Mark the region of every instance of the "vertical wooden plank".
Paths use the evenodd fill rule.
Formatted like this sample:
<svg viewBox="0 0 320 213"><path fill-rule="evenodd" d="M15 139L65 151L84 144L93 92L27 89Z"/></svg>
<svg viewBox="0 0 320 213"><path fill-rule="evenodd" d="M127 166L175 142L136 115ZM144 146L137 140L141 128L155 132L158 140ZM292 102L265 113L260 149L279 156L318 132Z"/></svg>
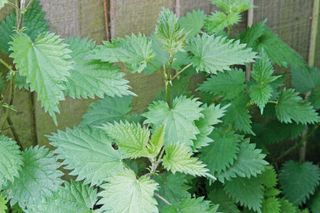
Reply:
<svg viewBox="0 0 320 213"><path fill-rule="evenodd" d="M189 11L196 9L200 9L206 12L206 13L210 13L212 11L213 7L210 1L208 0L181 0L179 1L180 7L179 7L180 9L179 14L182 16L186 14ZM176 9L178 9L177 7Z"/></svg>
<svg viewBox="0 0 320 213"><path fill-rule="evenodd" d="M172 9L175 2L172 0L159 0L155 1L145 0L110 0L110 10L111 38L120 37L133 33L140 33L150 34L154 30L157 19L162 8L164 7ZM163 86L163 81L159 73L153 75L133 74L128 74L127 79L129 80L134 92L138 95L133 101L133 109L136 111L143 111L146 106L153 100Z"/></svg>
<svg viewBox="0 0 320 213"><path fill-rule="evenodd" d="M51 30L65 37L70 36L83 36L92 38L97 40L98 42L102 40L104 36L104 27L103 2L100 0L74 0L62 1L40 0L46 12L46 18L48 19ZM88 106L93 100L75 100L68 98L60 104L60 114L57 116L58 120L58 128L54 125L51 119L43 110L38 102L36 105L36 121L38 141L41 145L47 145L47 140L46 136L57 129L57 128L62 129L76 125L80 122L82 115L86 110Z"/></svg>
<svg viewBox="0 0 320 213"><path fill-rule="evenodd" d="M254 11L255 15L254 20L255 23L266 19L268 20L267 24L286 42L293 48L296 50L306 59L308 58L309 44L310 33L311 25L311 21L313 1L297 0L256 0L255 3L256 7Z"/></svg>
<svg viewBox="0 0 320 213"><path fill-rule="evenodd" d="M319 43L320 43L319 39L320 37L319 32L320 20L319 22L320 12L320 0L314 0L313 11L312 19L311 32L310 42L309 55L308 60L309 66L313 66L317 65L317 62L319 65L319 59L320 61L319 54L317 57L317 48L319 48Z"/></svg>

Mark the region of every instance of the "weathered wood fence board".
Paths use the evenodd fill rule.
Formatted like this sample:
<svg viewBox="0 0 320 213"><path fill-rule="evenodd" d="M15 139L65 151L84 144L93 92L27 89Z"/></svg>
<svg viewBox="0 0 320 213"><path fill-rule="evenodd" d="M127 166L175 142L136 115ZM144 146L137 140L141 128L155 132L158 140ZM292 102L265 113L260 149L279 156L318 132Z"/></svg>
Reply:
<svg viewBox="0 0 320 213"><path fill-rule="evenodd" d="M99 42L104 38L107 30L112 38L140 32L149 34L153 31L159 12L163 6L175 10L177 14L184 15L187 11L198 8L203 10L208 13L215 9L208 0L159 0L155 1L147 0L106 0L108 8L105 12L104 9L104 0L40 0L43 6L52 31L56 32L64 37L71 36L84 36L89 37ZM311 34L310 34L313 0L254 0L255 5L253 21L255 23L268 18L268 25L279 34L281 38L287 42L307 59L308 55ZM92 100L76 100L68 99L60 105L61 112L58 116L59 126L55 127L48 115L43 111L38 103L35 106L35 113L36 123L33 123L32 103L31 96L23 92L18 92L16 98L15 102L18 106L19 114L12 116L13 121L17 127L19 137L23 141L31 144L38 139L39 144L47 144L45 136L58 128L62 129L68 126L76 125ZM138 96L134 101L134 108L137 112L143 110L150 101L155 97L162 85L162 81L160 75L152 75L146 76L130 74L127 77L134 91ZM316 63L320 66L320 37L318 36L316 59ZM235 29L238 31L244 28L247 23L247 17L244 13L244 21ZM106 11L109 18L107 25L109 29L105 29L105 13ZM0 19L5 15L2 9Z"/></svg>

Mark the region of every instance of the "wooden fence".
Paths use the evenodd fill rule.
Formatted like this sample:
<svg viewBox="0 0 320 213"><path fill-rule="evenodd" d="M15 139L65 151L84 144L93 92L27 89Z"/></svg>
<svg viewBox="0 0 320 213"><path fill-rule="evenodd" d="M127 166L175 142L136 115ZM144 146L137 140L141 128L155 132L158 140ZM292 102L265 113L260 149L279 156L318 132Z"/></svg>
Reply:
<svg viewBox="0 0 320 213"><path fill-rule="evenodd" d="M49 20L51 30L65 37L70 36L85 36L94 39L99 42L104 39L108 39L132 33L142 32L148 34L153 30L159 13L162 7L170 8L175 11L177 15L182 15L191 10L198 8L202 9L208 13L215 9L208 0L41 0L48 22ZM317 22L319 10L319 0L253 0L255 7L249 14L245 14L243 23L239 25L240 30L249 24L258 22L267 19L270 27L282 37L287 43L301 54L306 60L315 61L318 66L320 66L320 37L316 39L317 29L320 29L320 22ZM47 144L46 135L56 130L76 125L92 100L76 100L68 99L60 105L61 112L58 117L59 126L55 127L48 115L45 114L36 100L33 100L29 94L23 91L18 91L14 103L17 106L18 114L12 116L12 120L16 127L16 135L22 141L27 144ZM134 101L134 110L141 111L152 100L159 90L162 85L159 75L144 76L140 75L129 75L128 77L135 93L139 95ZM4 16L5 10L1 11L0 18Z"/></svg>

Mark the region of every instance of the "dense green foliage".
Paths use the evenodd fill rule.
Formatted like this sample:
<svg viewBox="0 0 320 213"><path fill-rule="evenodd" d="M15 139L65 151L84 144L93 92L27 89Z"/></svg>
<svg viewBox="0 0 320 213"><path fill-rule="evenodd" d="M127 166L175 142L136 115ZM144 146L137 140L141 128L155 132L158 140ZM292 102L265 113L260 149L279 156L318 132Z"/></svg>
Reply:
<svg viewBox="0 0 320 213"><path fill-rule="evenodd" d="M234 213L242 212L279 213L320 212L320 168L314 163L306 160L303 148L300 161L284 161L287 156L311 140L319 124L320 92L320 70L307 67L302 58L263 23L258 23L235 37L232 27L241 21L241 13L252 7L249 0L211 0L218 10L209 15L199 10L193 11L180 18L167 8L161 11L154 33L150 36L139 34L118 38L98 44L91 40L75 37L64 39L48 30L48 26L38 0L32 4L16 5L17 11L0 22L0 42L1 98L0 139L0 212L55 213L87 213L91 212L130 213L213 213L217 212ZM59 103L67 97L75 99L97 98L84 115L79 125L55 132L47 136L53 149L37 146L22 149L21 142L8 137L4 128L5 122L15 110L13 103L15 88L25 90L35 94L43 109L57 123L56 115L59 111ZM136 115L131 106L133 94L123 71L144 75L160 72L163 76L165 86L158 98L151 103L143 113ZM188 83L195 83L191 76L201 76L204 80L192 91L188 90ZM0 0L0 9L8 2ZM274 143L281 153L274 153ZM279 72L281 67L287 68L286 72Z"/></svg>

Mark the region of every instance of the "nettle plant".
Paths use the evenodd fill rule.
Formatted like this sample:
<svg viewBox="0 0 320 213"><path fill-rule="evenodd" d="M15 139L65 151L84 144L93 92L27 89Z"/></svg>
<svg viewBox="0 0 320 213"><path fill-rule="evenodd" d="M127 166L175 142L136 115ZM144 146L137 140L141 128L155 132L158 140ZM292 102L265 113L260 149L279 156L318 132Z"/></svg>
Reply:
<svg viewBox="0 0 320 213"><path fill-rule="evenodd" d="M0 147L0 211L39 213L92 212L165 213L264 212L300 212L299 208L311 208L313 212L318 212L320 197L316 192L320 177L319 167L310 162L305 162L305 150L301 162L287 161L280 170L278 184L277 179L278 161L271 158L266 162L266 153L271 153L270 144L289 140L298 142L281 155L281 159L296 148L303 147L317 127L319 117L315 109L319 109L319 70L307 68L302 58L284 43L263 23L259 23L234 38L232 27L241 20L241 13L253 6L246 0L212 0L219 10L208 16L198 9L180 18L167 8L162 10L153 34L149 37L140 34L114 39L98 45L91 40L82 38L62 38L49 31L38 0L9 2L0 0L0 8L6 3L16 10L0 23L0 59L2 75L2 103ZM58 104L68 96L75 99L100 98L90 106L78 126L57 131L47 137L54 149L37 146L25 149L12 139L5 135L4 125L16 108L12 105L16 88L35 93L44 110L57 122ZM134 95L122 71L149 74L158 72L162 74L164 89L157 99L140 115L132 112L131 102ZM293 89L287 81L287 73L274 72L274 65L293 68L291 73ZM196 81L192 76L200 76L206 80L195 88ZM62 167L66 175L63 179Z"/></svg>

